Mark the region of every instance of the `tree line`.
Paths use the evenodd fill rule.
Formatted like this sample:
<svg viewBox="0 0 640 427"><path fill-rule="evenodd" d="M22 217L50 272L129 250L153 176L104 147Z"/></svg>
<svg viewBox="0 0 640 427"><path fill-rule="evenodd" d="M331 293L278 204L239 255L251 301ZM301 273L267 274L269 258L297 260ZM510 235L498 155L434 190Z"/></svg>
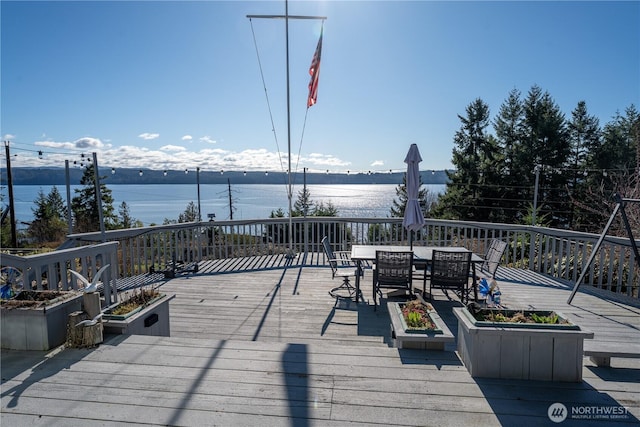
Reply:
<svg viewBox="0 0 640 427"><path fill-rule="evenodd" d="M611 120L602 127L597 117L589 114L586 102L580 101L567 118L549 93L534 85L524 97L517 88L511 91L493 118L486 102L479 98L470 103L459 117L461 124L453 139L454 145L452 156L453 170L449 171L446 191L430 209L428 215L437 218L522 224L535 224L579 231L600 232L614 208L613 194L617 193L626 198L640 199L640 114L632 103L623 114L617 111ZM640 211L636 205L627 207L634 212L635 230L640 229Z"/></svg>

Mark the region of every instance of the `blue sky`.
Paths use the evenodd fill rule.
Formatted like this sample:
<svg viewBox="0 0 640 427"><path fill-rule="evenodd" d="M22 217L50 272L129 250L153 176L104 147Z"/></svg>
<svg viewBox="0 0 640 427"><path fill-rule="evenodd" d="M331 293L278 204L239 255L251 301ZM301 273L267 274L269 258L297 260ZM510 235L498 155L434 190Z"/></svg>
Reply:
<svg viewBox="0 0 640 427"><path fill-rule="evenodd" d="M64 166L64 162L96 151L101 166L162 169L175 169L283 171L287 168L285 25L283 20L247 19L248 14L284 14L284 2L205 1L19 2L1 1L1 136L11 142L12 166ZM367 172L405 169L404 156L411 143L417 143L423 158L421 170L451 168L452 141L466 106L479 96L490 106L493 118L511 89L521 90L523 97L534 84L549 92L568 118L580 100L586 101L589 113L598 117L602 125L632 104L640 107L640 2L578 2L290 1L290 15L326 15L318 103L309 109L303 136L309 69L322 21L296 20L289 23L290 49L291 147L293 170ZM265 86L273 116L276 142L265 95ZM254 33L265 83L262 78L254 41Z"/></svg>

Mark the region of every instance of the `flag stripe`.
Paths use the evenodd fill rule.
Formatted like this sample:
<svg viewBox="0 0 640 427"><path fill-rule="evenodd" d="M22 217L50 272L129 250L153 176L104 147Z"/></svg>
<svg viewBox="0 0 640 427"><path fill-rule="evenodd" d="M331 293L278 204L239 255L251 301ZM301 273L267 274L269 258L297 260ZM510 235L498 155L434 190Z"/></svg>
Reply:
<svg viewBox="0 0 640 427"><path fill-rule="evenodd" d="M319 81L320 67L322 44L322 40L323 34L321 29L321 32L315 52L309 69L309 73L311 77L309 84L309 92L307 104L307 107L313 106L317 100L318 85Z"/></svg>

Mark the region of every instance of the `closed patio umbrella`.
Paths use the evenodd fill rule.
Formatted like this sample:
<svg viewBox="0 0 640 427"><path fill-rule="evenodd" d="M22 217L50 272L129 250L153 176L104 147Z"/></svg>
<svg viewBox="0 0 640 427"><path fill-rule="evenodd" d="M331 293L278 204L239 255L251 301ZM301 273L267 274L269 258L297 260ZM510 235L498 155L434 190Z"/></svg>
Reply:
<svg viewBox="0 0 640 427"><path fill-rule="evenodd" d="M404 214L403 226L409 233L410 242L411 248L413 243L413 232L421 229L425 222L418 199L420 182L419 169L419 164L422 160L418 148L416 144L411 144L410 148L404 161L407 165L406 183L407 201Z"/></svg>

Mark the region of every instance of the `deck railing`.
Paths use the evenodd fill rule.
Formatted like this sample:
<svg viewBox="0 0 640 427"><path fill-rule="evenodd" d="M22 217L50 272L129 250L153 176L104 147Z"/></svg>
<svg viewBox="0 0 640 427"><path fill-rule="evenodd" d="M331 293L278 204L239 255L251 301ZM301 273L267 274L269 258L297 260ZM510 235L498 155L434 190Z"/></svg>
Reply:
<svg viewBox="0 0 640 427"><path fill-rule="evenodd" d="M321 238L327 234L335 250L349 250L352 244L408 244L410 240L416 245L441 246L462 246L482 255L494 237L509 243L501 264L531 270L574 283L581 273L599 236L595 234L521 225L428 219L421 230L410 235L402 226L402 218L381 218L297 217L292 220L291 227L287 218L252 220L218 221L175 224L105 232L106 241L118 242L117 267L120 277L129 277L169 268L176 263L190 263L208 260L286 253L290 251L322 253ZM588 271L583 286L589 285L615 293L637 298L640 285L640 270L637 266L629 239L609 236L605 239ZM102 241L101 232L69 235L67 245L81 245L94 244ZM1 265L6 265L4 257Z"/></svg>
<svg viewBox="0 0 640 427"><path fill-rule="evenodd" d="M1 262L5 275L13 277L2 278L11 280L13 286L31 290L55 289L64 291L78 289L78 279L68 271L75 270L87 278L92 278L101 267L108 264L110 268L106 269L101 277L106 305L115 303L117 298L116 279L118 275L118 242L107 242L99 244L84 246L25 256L2 254ZM11 273L7 274L7 268Z"/></svg>

